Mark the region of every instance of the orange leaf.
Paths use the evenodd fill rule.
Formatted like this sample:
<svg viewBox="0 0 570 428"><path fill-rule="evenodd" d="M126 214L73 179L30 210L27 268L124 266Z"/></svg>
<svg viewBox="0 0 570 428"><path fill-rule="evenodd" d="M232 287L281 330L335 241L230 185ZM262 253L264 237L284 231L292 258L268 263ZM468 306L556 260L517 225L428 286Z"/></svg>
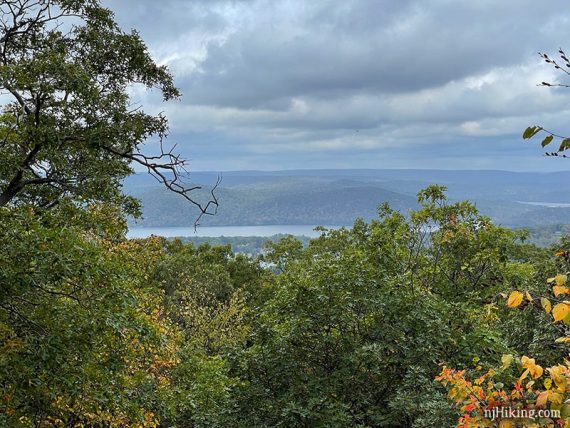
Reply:
<svg viewBox="0 0 570 428"><path fill-rule="evenodd" d="M513 291L510 295L508 299L507 304L509 308L515 308L521 305L524 296L522 292L517 291Z"/></svg>
<svg viewBox="0 0 570 428"><path fill-rule="evenodd" d="M555 296L558 296L562 294L568 294L570 293L570 289L566 288L568 287L563 286L555 285L557 286L553 286L553 292Z"/></svg>
<svg viewBox="0 0 570 428"><path fill-rule="evenodd" d="M536 402L536 406L539 407L544 407L547 403L548 398L549 394L549 391L542 391L538 396Z"/></svg>

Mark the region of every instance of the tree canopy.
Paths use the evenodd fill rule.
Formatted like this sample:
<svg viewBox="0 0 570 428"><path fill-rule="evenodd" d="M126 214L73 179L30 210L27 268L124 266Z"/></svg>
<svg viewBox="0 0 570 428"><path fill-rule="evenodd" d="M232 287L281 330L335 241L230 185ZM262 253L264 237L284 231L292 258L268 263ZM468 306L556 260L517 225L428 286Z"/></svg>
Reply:
<svg viewBox="0 0 570 428"><path fill-rule="evenodd" d="M560 411L559 418L548 418L544 426L570 426L570 365L562 362L570 342L570 289L567 284L569 241L556 253L526 244L526 233L495 225L469 202L450 202L442 186L431 185L419 193L417 210L402 214L383 204L373 221L357 220L351 228L320 230L322 236L304 243L291 236L267 244L264 254L256 258L234 253L228 246L193 245L157 237L138 240L126 239L126 215L137 213L137 202L121 193L121 181L138 162L172 190L198 205L202 215L218 204L215 196L203 206L192 199L179 174L184 161L161 145L168 129L165 116L148 114L131 102L130 91L139 85L159 92L165 101L180 96L166 67L155 64L137 33L124 33L114 21L112 13L95 0L7 0L0 3L0 86L6 99L0 119L0 426L23 428L68 427L100 428L149 427L384 427L393 428L514 426L512 421L486 421L481 412L498 404ZM143 154L144 142L155 137L161 150L157 156Z"/></svg>
<svg viewBox="0 0 570 428"><path fill-rule="evenodd" d="M215 197L203 206L189 195L194 188L185 188L181 175L184 171L185 161L162 145L169 129L166 116L146 113L141 106L133 102L131 92L140 86L158 91L165 101L177 99L180 95L166 67L155 63L136 30L128 33L119 28L110 10L101 6L98 0L7 0L0 3L0 89L6 98L0 118L0 205L26 203L48 209L66 197L80 203L110 202L120 205L128 214L136 214L137 202L121 194L121 181L137 165L145 168L167 187L196 205L203 215L218 204ZM152 138L156 139L158 151L143 153L143 143Z"/></svg>

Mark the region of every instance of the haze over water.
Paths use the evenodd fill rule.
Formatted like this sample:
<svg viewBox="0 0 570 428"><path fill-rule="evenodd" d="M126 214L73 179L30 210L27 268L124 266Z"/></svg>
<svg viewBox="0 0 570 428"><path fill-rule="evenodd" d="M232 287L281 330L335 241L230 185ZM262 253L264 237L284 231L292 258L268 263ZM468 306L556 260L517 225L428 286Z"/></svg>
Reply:
<svg viewBox="0 0 570 428"><path fill-rule="evenodd" d="M177 237L229 237L252 236L270 237L279 234L289 234L299 236L317 237L322 233L314 230L317 226L313 225L265 225L261 226L238 226L198 227L196 230L191 227L156 227L130 228L127 236L130 238L145 238L152 235L170 238ZM341 226L324 226L330 229L338 228Z"/></svg>

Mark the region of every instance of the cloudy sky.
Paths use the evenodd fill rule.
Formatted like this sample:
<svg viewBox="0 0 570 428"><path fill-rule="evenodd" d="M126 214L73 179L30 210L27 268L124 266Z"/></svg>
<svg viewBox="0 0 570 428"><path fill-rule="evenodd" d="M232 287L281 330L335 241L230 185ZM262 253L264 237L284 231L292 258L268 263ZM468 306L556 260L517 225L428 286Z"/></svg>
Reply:
<svg viewBox="0 0 570 428"><path fill-rule="evenodd" d="M311 168L425 168L532 170L561 170L570 168L570 161L543 157L537 143L522 142L520 135L527 125L538 124L570 134L570 90L537 87L538 82L560 79L551 68L541 62L536 52L556 53L559 47L570 49L570 4L561 0L314 0L110 0L106 3L116 12L117 19L125 29L138 28L156 60L169 66L184 97L178 102L158 106L152 97L140 94L138 99L150 109L166 111L171 123L171 143L176 143L194 170L290 169Z"/></svg>

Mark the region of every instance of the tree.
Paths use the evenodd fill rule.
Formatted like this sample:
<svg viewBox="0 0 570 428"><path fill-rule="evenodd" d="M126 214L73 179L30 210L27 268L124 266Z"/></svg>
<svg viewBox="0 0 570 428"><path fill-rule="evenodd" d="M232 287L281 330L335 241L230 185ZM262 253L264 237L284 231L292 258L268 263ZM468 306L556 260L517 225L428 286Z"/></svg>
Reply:
<svg viewBox="0 0 570 428"><path fill-rule="evenodd" d="M121 193L121 180L133 171L133 163L144 167L164 185L197 206L202 216L218 205L215 196L203 205L190 196L195 187L183 186L184 160L162 145L169 127L165 116L146 114L128 95L139 86L157 90L166 102L180 96L166 67L155 64L136 31L128 34L119 29L111 12L95 0L8 0L0 2L0 91L3 103L0 115L0 365L0 425L15 427L63 426L108 427L156 427L175 405L171 382L192 392L183 396L190 408L197 401L226 396L225 362L194 348L182 341L181 328L165 315L164 295L158 283L151 279L155 266L166 258L165 242L154 238L139 242L126 240L126 214L138 214L138 202ZM193 317L201 325L211 321L225 335L225 320L242 306L237 298L225 305L218 305L217 317ZM143 144L151 137L159 142L158 154L143 154ZM194 412L203 420L216 409L209 401ZM215 336L203 328L201 338Z"/></svg>
<svg viewBox="0 0 570 428"><path fill-rule="evenodd" d="M570 427L570 387L570 360L566 359L561 363L562 358L551 366L545 369L533 358L523 355L519 359L510 353L502 356L502 364L497 367L488 367L485 371L481 364L474 370L455 370L445 366L436 380L449 389L449 397L455 404L461 413L456 426L465 428L500 427ZM569 341L570 303L567 299L570 290L567 286L567 274L558 274L546 281L551 292L545 292L544 286L536 294L527 290L514 290L508 296L506 304L510 308L519 308L525 311L537 311L547 318L552 318L555 326L564 336L557 339L550 337L550 346L559 346L564 352ZM506 413L506 409L512 409L513 413ZM562 251L557 256L565 256ZM476 376L475 380L469 379Z"/></svg>
<svg viewBox="0 0 570 428"><path fill-rule="evenodd" d="M110 10L101 6L99 0L7 0L0 3L0 91L12 99L4 105L0 120L0 207L10 204L30 203L37 207L51 208L67 197L79 202L105 201L120 205L129 215L138 213L138 204L121 193L121 179L133 172L132 165L142 166L167 187L198 207L200 215L209 214L218 204L212 190L210 200L204 204L191 197L191 192L199 187L185 187L183 183L185 161L171 149L167 150L162 144L169 128L164 114L153 115L146 113L131 98L129 91L138 86L158 90L164 101L177 99L180 95L166 67L155 63L137 32L125 33L118 27ZM143 154L142 146L149 137L158 140L160 150L154 155Z"/></svg>
<svg viewBox="0 0 570 428"><path fill-rule="evenodd" d="M230 371L229 354L240 355L249 335L245 294L261 287L262 272L253 260L236 256L226 247L193 246L155 237L142 240L118 240L123 222L115 211L105 208L88 210L72 207L63 215L63 208L72 204L64 202L55 210L44 211L18 207L0 208L0 284L0 427L76 426L93 427L157 427L235 426L224 421L233 391L240 382ZM95 234L89 224L99 225L100 234Z"/></svg>
<svg viewBox="0 0 570 428"><path fill-rule="evenodd" d="M539 261L527 274L527 280L512 284L514 289L498 295L506 302L502 306L511 309L514 315L503 311L501 323L505 331L509 331L509 347L516 352L503 354L500 363L490 361L488 357L475 360L476 366L468 365L461 370L450 367L447 360L437 380L449 390L448 398L455 404L459 412L457 427L463 428L496 427L570 427L570 362L568 358L568 344L570 340L570 289L567 284L570 255L567 250L559 250L547 260ZM560 245L568 249L568 238L564 238ZM543 272L551 272L552 276L544 281Z"/></svg>
<svg viewBox="0 0 570 428"><path fill-rule="evenodd" d="M541 143L541 147L545 147L556 140L561 142L557 150L553 152L545 152L547 156L561 157L565 158L569 157L564 152L570 148L570 137L562 135L539 126L536 125L526 128L523 134L523 139L530 139L539 134L545 135ZM548 64L552 66L563 74L566 78L570 77L570 62L564 50L560 49L558 51L559 59L555 59L544 53L539 53L540 57ZM538 86L570 88L570 85L563 83L551 83L543 81Z"/></svg>
<svg viewBox="0 0 570 428"><path fill-rule="evenodd" d="M248 348L238 356L232 368L244 382L235 390L234 426L347 427L403 427L450 426L455 418L453 410L433 380L440 370L439 363L445 361L456 366L466 366L482 353L499 362L502 353L509 350L507 338L492 301L493 296L508 289L508 284L525 284L531 273L519 240L520 234L494 225L467 202L448 203L442 187L432 186L419 194L420 209L407 217L386 207L381 208L379 218L368 224L360 220L350 229L328 231L305 248L289 239L271 245L265 260L279 266L279 273L267 283L268 297L255 311Z"/></svg>
<svg viewBox="0 0 570 428"><path fill-rule="evenodd" d="M0 209L0 240L2 247L0 264L0 426L19 427L60 426L137 426L154 427L158 410L154 400L164 387L164 373L170 367L176 347L176 331L161 314L161 294L148 279L153 260L161 258L161 243L154 238L142 243L112 240L89 233L85 226L90 220L111 231L118 227L116 211L105 213L98 210L83 211L79 216L71 210L66 217L60 208L41 213L24 207Z"/></svg>

